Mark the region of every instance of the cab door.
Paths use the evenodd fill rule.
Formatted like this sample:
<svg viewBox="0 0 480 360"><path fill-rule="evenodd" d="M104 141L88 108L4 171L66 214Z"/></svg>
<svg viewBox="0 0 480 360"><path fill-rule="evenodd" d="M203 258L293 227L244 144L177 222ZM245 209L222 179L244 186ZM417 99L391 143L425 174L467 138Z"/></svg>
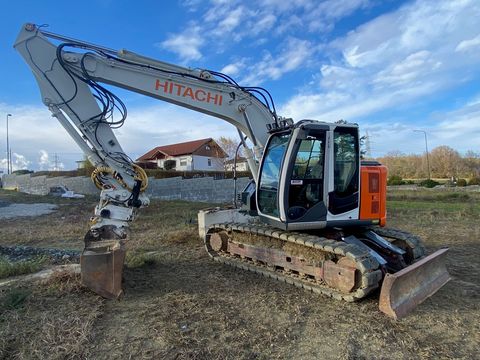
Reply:
<svg viewBox="0 0 480 360"><path fill-rule="evenodd" d="M325 186L327 178L325 175L327 128L318 126L310 128L305 128L301 130L291 146L291 151L288 158L288 166L285 170L286 177L284 184L285 189L283 199L283 208L287 227L291 229L322 228L325 226L327 211L325 204Z"/></svg>

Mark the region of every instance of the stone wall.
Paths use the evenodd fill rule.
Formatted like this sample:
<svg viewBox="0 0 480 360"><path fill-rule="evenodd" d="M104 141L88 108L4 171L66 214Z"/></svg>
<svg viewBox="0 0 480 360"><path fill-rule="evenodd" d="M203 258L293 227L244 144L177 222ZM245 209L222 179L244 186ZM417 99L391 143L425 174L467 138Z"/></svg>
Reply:
<svg viewBox="0 0 480 360"><path fill-rule="evenodd" d="M159 179L149 178L149 185L147 189L147 193L150 198L168 200L181 200L196 201L216 203L229 203L233 201L233 179L228 179L216 180L212 177L206 177L190 179L184 179L181 177L172 177L174 178ZM3 175L2 180L3 188L8 189L16 189L21 192L39 195L44 195L48 194L50 187L63 185L77 193L89 195L96 195L100 193L94 185L89 177L59 177L33 176L27 174L25 175ZM250 180L245 177L237 179L237 193L240 193Z"/></svg>

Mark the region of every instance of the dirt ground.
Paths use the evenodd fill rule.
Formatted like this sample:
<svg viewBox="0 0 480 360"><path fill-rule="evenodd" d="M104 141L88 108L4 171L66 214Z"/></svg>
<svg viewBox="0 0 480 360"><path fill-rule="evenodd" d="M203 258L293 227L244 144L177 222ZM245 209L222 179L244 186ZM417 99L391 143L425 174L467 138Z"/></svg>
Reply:
<svg viewBox="0 0 480 360"><path fill-rule="evenodd" d="M402 321L395 321L381 314L377 308L378 293L358 303L345 303L301 290L286 284L218 264L209 259L197 235L196 225L191 223L198 210L209 205L198 203L153 201L149 209L144 209L133 225L125 274L125 296L117 301L105 301L80 286L78 277L60 274L48 282L12 286L0 289L0 358L17 359L44 358L121 359L354 359L479 358L480 330L480 251L479 198L477 194L456 196L411 193L391 194L389 206L389 225L419 234L424 238L429 252L444 245L450 247L447 266L454 279ZM31 218L0 220L0 245L19 244L79 249L95 199L89 198L81 200L57 200L58 210L52 214ZM53 199L0 192L0 200L18 202L52 202Z"/></svg>

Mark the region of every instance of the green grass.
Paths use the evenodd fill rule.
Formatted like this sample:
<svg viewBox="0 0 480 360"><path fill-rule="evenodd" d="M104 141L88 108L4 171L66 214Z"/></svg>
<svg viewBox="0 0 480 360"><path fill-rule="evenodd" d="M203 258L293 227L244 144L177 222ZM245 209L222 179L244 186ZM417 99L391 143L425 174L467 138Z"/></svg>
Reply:
<svg viewBox="0 0 480 360"><path fill-rule="evenodd" d="M440 213L444 214L470 218L471 217L478 217L480 214L480 194L473 192L466 193L462 192L418 191L410 191L403 190L399 191L390 191L387 195L387 209L391 211L409 212L414 211L419 215L423 213L427 213L433 215L436 213Z"/></svg>
<svg viewBox="0 0 480 360"><path fill-rule="evenodd" d="M6 310L15 310L20 308L31 293L29 290L20 288L11 288L6 291L4 295L0 299L0 313Z"/></svg>
<svg viewBox="0 0 480 360"><path fill-rule="evenodd" d="M389 209L401 210L412 210L429 211L454 212L464 212L470 215L476 215L480 214L480 204L464 203L441 202L439 201L434 202L428 201L415 201L395 200L391 200L386 202Z"/></svg>
<svg viewBox="0 0 480 360"><path fill-rule="evenodd" d="M127 252L126 256L125 263L128 268L139 268L153 266L159 260L160 256L158 253L152 252L145 252L141 250L131 251Z"/></svg>
<svg viewBox="0 0 480 360"><path fill-rule="evenodd" d="M416 201L420 200L431 201L459 202L460 201L480 201L480 193L476 192L445 191L419 190L414 191L404 190L398 190L396 191L389 191L387 194L387 200L407 200Z"/></svg>
<svg viewBox="0 0 480 360"><path fill-rule="evenodd" d="M14 276L36 272L40 270L44 265L46 263L47 259L43 257L37 257L31 260L25 261L11 262L4 258L0 257L0 279L9 277Z"/></svg>

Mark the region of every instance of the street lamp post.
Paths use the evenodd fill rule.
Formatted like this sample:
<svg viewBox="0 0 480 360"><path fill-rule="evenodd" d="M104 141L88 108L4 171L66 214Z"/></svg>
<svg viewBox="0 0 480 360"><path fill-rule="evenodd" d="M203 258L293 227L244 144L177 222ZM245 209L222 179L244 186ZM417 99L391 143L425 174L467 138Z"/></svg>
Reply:
<svg viewBox="0 0 480 360"><path fill-rule="evenodd" d="M9 142L9 138L8 121L10 116L12 116L12 114L7 114L6 117L6 126L7 144L7 174L10 174L11 172L11 164L10 153Z"/></svg>
<svg viewBox="0 0 480 360"><path fill-rule="evenodd" d="M429 181L431 177L430 174L429 156L428 147L427 139L427 135L426 131L422 130L412 130L415 132L422 132L424 134L425 144L426 152L427 162L428 176Z"/></svg>

